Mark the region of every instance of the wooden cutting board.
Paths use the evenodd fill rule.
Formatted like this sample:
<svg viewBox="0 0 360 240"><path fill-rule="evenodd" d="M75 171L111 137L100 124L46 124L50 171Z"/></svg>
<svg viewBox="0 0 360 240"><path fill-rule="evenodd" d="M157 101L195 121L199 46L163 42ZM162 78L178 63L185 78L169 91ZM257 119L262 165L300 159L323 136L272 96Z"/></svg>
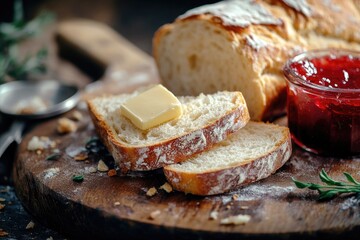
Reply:
<svg viewBox="0 0 360 240"><path fill-rule="evenodd" d="M227 239L238 238L261 239L267 238L282 239L293 239L316 238L337 239L341 237L357 240L360 229L360 195L339 197L329 201L320 202L316 200L318 193L297 189L291 181L291 177L306 181L319 182L318 173L323 167L333 178L343 180L342 171L350 172L355 178L360 179L360 158L342 159L319 157L303 151L295 146L291 159L274 176L223 195L204 197L188 195L178 192L168 193L158 188L166 182L161 170L142 174L132 174L128 176L110 176L105 172L92 172L100 160L105 161L110 168L114 167L113 160L96 140L92 141L92 145L87 144L96 134L84 104L79 104L77 111L82 113L83 119L77 123L78 131L63 135L58 134L56 130L58 119L49 120L31 130L25 137L19 148L13 171L14 181L18 197L29 212L41 222L55 229L67 237L78 239ZM34 136L46 136L56 142L56 147L37 152L27 150L28 141ZM243 225L220 225L221 219L239 214L251 215L250 221ZM150 67L126 71L126 79L139 79L139 73L142 77L153 75L155 66ZM147 189L157 187L158 193L151 197L146 195ZM152 81L138 82L130 87L124 87L123 92ZM88 158L82 161L75 160L79 152L85 152ZM84 177L83 182L73 182L72 177L81 173ZM59 158L55 160L45 160L56 150L59 154ZM218 219L210 219L211 212L217 212ZM99 88L103 89L110 83L103 82ZM71 117L74 112L69 112L61 117Z"/></svg>

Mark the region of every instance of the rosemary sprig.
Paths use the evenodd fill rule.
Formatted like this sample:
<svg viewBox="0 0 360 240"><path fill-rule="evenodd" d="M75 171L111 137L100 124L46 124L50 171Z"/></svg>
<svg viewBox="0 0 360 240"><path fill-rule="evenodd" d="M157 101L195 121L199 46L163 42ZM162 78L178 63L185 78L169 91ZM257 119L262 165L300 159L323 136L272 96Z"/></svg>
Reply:
<svg viewBox="0 0 360 240"><path fill-rule="evenodd" d="M17 50L18 46L20 42L41 32L43 26L51 22L54 18L53 14L47 12L43 12L33 19L29 21L25 21L24 16L23 5L21 0L14 0L14 17L12 22L8 23L0 23L0 84L6 81L24 79L31 73L41 73L45 71L45 64L44 60L47 54L46 49L41 49L36 53L20 58L20 55Z"/></svg>
<svg viewBox="0 0 360 240"><path fill-rule="evenodd" d="M326 185L322 185L313 183L309 183L298 181L294 178L292 178L292 180L298 188L302 189L307 188L309 189L318 191L319 195L319 200L331 199L338 195L345 193L360 193L360 182L356 181L351 174L345 172L343 173L346 178L348 182L345 182L337 181L333 179L326 173L324 169L322 169L319 175L319 176L321 180Z"/></svg>

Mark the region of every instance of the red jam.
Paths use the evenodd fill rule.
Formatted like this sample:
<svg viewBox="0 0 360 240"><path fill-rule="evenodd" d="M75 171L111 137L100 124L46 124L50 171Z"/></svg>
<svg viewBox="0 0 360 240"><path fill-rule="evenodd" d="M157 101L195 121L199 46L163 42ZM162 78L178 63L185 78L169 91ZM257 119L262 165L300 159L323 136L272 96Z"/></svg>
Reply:
<svg viewBox="0 0 360 240"><path fill-rule="evenodd" d="M360 154L360 52L354 52L339 50L324 50L304 53L290 60L285 66L284 71L288 84L288 101L287 105L288 117L288 125L292 134L293 140L300 146L307 150L314 152L318 154L336 156L348 156Z"/></svg>

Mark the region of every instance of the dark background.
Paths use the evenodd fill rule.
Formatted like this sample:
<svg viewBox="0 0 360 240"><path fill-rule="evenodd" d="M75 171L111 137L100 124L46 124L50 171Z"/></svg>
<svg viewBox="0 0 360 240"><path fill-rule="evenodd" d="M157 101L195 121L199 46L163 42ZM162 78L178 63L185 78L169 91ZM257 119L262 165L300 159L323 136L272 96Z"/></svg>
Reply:
<svg viewBox="0 0 360 240"><path fill-rule="evenodd" d="M162 25L173 21L177 16L194 7L218 1L210 0L117 0L23 0L25 8L25 15L28 20L42 10L48 10L56 14L58 20L73 18L87 18L103 22L109 25L136 45L145 51L151 54L152 44L152 37L155 31ZM0 0L0 22L7 21L11 21L12 17L12 12L13 0Z"/></svg>

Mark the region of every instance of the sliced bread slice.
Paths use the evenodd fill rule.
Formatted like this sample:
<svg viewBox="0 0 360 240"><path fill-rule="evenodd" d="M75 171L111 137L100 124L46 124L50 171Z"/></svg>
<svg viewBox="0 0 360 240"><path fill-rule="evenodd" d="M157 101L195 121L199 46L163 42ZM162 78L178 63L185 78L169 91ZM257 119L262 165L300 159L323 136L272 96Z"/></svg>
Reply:
<svg viewBox="0 0 360 240"><path fill-rule="evenodd" d="M249 122L246 126L210 150L181 163L171 165L164 167L164 173L169 183L177 190L196 195L213 195L223 193L238 187L267 177L273 173L283 165L291 157L292 148L290 134L288 128L266 123L254 122Z"/></svg>
<svg viewBox="0 0 360 240"><path fill-rule="evenodd" d="M183 107L183 113L181 117L145 131L136 128L128 119L121 115L120 111L120 107L124 102L138 93L96 98L88 101L89 112L99 136L112 155L119 166L122 172L151 170L163 167L163 166L183 161L194 155L210 148L216 143L223 141L230 134L235 132L244 126L249 120L249 114L245 100L240 92L229 92L225 91L207 95L201 94L196 97L178 97Z"/></svg>

